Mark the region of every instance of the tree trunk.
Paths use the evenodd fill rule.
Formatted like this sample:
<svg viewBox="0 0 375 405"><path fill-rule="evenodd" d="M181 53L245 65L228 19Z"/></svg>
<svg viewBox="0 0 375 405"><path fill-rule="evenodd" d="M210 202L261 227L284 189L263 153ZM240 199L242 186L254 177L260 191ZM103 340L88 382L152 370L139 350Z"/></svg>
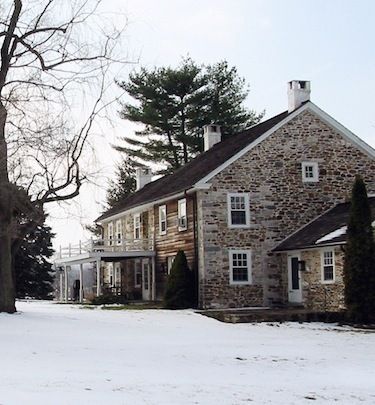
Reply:
<svg viewBox="0 0 375 405"><path fill-rule="evenodd" d="M14 282L12 268L11 241L10 231L9 227L5 224L0 224L0 270L0 312L5 312L12 313L16 312L15 303L15 295Z"/></svg>
<svg viewBox="0 0 375 405"><path fill-rule="evenodd" d="M12 266L12 255L11 251L12 235L11 224L12 226L13 202L12 190L8 174L8 154L5 136L5 129L7 114L5 107L0 102L0 312L7 312L12 313L16 311L15 304L15 293Z"/></svg>

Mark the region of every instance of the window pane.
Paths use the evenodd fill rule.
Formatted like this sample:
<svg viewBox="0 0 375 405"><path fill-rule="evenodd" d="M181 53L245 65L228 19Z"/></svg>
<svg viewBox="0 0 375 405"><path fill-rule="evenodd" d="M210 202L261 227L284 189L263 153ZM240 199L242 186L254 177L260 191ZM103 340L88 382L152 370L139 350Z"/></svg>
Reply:
<svg viewBox="0 0 375 405"><path fill-rule="evenodd" d="M248 281L248 269L244 267L233 267L233 281Z"/></svg>
<svg viewBox="0 0 375 405"><path fill-rule="evenodd" d="M324 280L333 280L333 266L325 266L324 269Z"/></svg>
<svg viewBox="0 0 375 405"><path fill-rule="evenodd" d="M231 223L234 225L246 225L246 212L244 211L231 211Z"/></svg>

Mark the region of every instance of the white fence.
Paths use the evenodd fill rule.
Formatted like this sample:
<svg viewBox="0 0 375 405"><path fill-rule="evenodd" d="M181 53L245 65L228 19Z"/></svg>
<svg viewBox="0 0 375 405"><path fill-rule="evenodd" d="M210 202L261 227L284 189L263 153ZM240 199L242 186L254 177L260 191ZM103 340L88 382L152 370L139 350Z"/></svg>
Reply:
<svg viewBox="0 0 375 405"><path fill-rule="evenodd" d="M84 253L99 252L115 252L138 251L154 251L154 244L152 239L92 239L85 242L79 242L79 244L70 244L65 247L61 247L57 255L58 259L69 257L73 257Z"/></svg>

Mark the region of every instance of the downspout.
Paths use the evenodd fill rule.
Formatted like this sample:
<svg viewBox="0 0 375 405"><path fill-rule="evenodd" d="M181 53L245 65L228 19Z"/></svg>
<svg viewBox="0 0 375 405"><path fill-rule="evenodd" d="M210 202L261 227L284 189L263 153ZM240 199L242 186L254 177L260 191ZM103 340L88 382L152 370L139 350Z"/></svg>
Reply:
<svg viewBox="0 0 375 405"><path fill-rule="evenodd" d="M196 290L195 293L196 303L199 307L199 261L198 257L199 253L198 246L198 240L197 219L197 193L196 191L193 197L193 224L194 246L194 254L195 258L194 269L194 273Z"/></svg>

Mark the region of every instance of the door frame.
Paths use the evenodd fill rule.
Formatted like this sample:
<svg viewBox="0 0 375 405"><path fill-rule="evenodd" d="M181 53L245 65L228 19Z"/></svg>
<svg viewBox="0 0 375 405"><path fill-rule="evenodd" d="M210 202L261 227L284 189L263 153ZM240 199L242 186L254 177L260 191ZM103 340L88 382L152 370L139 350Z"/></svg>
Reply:
<svg viewBox="0 0 375 405"><path fill-rule="evenodd" d="M292 259L297 258L300 262L301 258L301 252L299 251L294 251L292 252L288 252L287 257L288 280L288 302L298 304L303 302L302 290L301 271L298 270L298 276L299 288L297 289L292 289Z"/></svg>

